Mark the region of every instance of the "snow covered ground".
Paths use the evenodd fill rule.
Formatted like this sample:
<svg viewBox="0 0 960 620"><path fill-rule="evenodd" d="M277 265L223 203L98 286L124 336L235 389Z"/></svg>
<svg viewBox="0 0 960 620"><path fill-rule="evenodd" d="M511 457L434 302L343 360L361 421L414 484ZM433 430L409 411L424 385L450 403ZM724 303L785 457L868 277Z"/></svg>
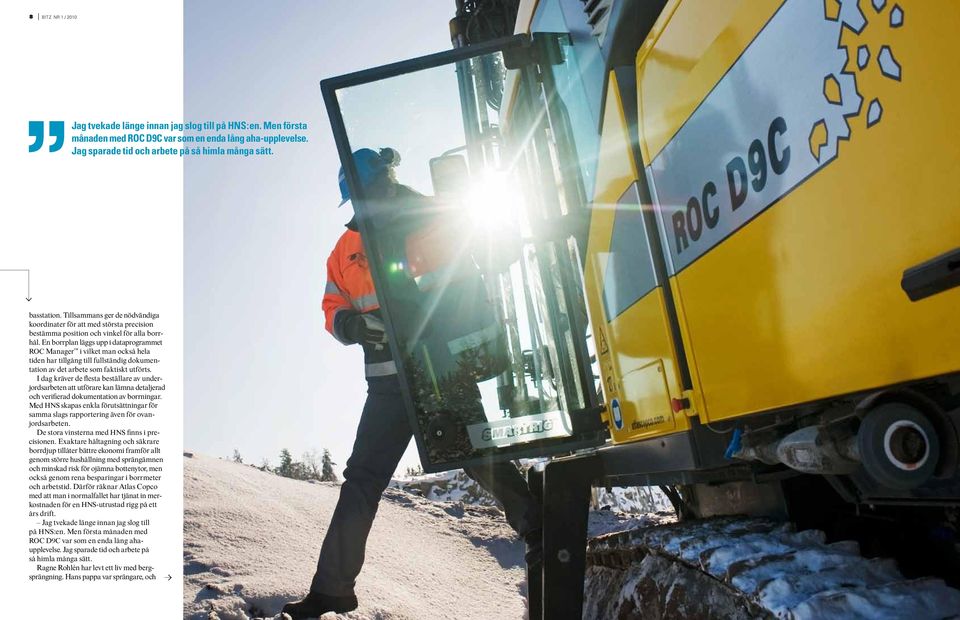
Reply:
<svg viewBox="0 0 960 620"><path fill-rule="evenodd" d="M595 566L588 569L585 618L634 617L636 609L665 618L753 617L759 607L781 618L922 618L960 615L960 593L933 579L903 580L890 561L862 559L853 543L826 544L820 531L793 532L791 526L750 519L721 519L671 526L676 521L659 494L646 489L603 491L595 498L603 509L590 512L590 537L644 528L615 538L628 548L639 540L655 551L624 570ZM520 619L525 617L523 548L487 495L460 471L398 480L387 490L369 540L366 565L358 583L359 610L338 617L344 620ZM302 597L308 587L323 535L338 497L338 483L309 483L284 478L241 464L198 455L185 458L184 572L184 618L191 620L245 620L274 617L285 602ZM599 550L615 539L606 536L591 543Z"/></svg>
<svg viewBox="0 0 960 620"><path fill-rule="evenodd" d="M609 490L597 488L593 491L595 505L599 508L609 508L617 512L632 515L640 515L658 512L673 513L673 508L665 494L655 487L614 487Z"/></svg>
<svg viewBox="0 0 960 620"><path fill-rule="evenodd" d="M391 487L407 491L435 501L449 501L488 506L496 505L494 498L461 470L454 470L440 473L395 478L391 483ZM626 515L642 515L659 512L673 513L673 509L666 496L657 487L614 487L608 490L599 488L593 490L593 503L596 509L610 509L615 513L622 513Z"/></svg>
<svg viewBox="0 0 960 620"><path fill-rule="evenodd" d="M497 501L476 482L467 476L462 469L433 474L422 474L417 476L396 478L392 480L390 486L434 501L461 502L465 504L487 506L495 506Z"/></svg>
<svg viewBox="0 0 960 620"><path fill-rule="evenodd" d="M366 564L358 582L359 609L353 613L328 617L354 620L381 619L519 619L525 616L523 548L488 495L460 471L396 480L386 492L369 539ZM244 465L196 454L184 459L184 617L190 620L244 620L274 616L286 601L301 598L310 583L325 528L338 498L338 483L311 483L284 478ZM590 536L594 536L673 520L671 514L626 515L607 509L591 513ZM631 506L634 499L610 497L603 504Z"/></svg>
<svg viewBox="0 0 960 620"><path fill-rule="evenodd" d="M193 620L244 620L275 615L286 601L300 598L308 588L324 533L338 497L339 485L332 483L311 483L283 478L245 465L198 455L184 459L184 617ZM496 508L432 501L395 489L387 490L369 539L366 564L358 582L359 610L338 617L351 620L438 619L521 619L525 613L524 592L523 548Z"/></svg>

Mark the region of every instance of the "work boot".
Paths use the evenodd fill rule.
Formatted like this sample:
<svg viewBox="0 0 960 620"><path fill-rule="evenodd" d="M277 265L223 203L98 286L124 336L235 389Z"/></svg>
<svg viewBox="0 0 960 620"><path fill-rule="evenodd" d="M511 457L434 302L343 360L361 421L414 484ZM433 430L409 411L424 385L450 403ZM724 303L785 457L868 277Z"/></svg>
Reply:
<svg viewBox="0 0 960 620"><path fill-rule="evenodd" d="M352 595L346 596L333 596L316 593L311 591L303 600L287 604L283 607L282 612L289 615L293 620L304 620L318 618L323 614L331 612L344 613L357 609L358 604L356 596Z"/></svg>

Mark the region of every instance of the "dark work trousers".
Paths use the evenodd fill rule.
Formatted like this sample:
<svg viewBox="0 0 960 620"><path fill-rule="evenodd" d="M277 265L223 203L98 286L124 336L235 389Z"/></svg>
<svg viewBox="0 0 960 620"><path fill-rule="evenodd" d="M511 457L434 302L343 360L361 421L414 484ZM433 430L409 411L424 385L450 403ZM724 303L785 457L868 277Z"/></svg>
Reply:
<svg viewBox="0 0 960 620"><path fill-rule="evenodd" d="M375 516L382 493L387 486L412 436L397 377L393 376L368 379L368 394L358 427L353 449L343 473L344 481L341 487L339 499L323 542L316 572L311 585L311 591L334 596L352 595L357 577L364 562L366 541ZM467 474L493 495L505 509L507 521L522 537L539 527L540 509L517 468L508 461L466 468Z"/></svg>

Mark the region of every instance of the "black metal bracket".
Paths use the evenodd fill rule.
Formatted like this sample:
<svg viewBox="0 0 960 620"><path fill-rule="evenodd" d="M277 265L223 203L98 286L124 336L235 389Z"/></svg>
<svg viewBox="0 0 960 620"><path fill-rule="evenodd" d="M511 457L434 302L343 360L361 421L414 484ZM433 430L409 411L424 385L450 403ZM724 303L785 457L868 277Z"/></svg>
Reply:
<svg viewBox="0 0 960 620"><path fill-rule="evenodd" d="M543 575L542 564L531 569L530 565L526 566L528 611L527 617L533 620L543 618L542 606L543 598ZM543 505L543 473L532 467L527 471L527 482L530 493Z"/></svg>
<svg viewBox="0 0 960 620"><path fill-rule="evenodd" d="M901 287L907 295L911 301L917 301L945 291L952 288L960 286L960 248L956 248L934 258L909 268L904 271L901 281Z"/></svg>
<svg viewBox="0 0 960 620"><path fill-rule="evenodd" d="M608 436L608 427L600 415L607 409L606 405L602 404L597 406L571 411L570 416L572 426L574 434L581 434L597 432L601 432Z"/></svg>
<svg viewBox="0 0 960 620"><path fill-rule="evenodd" d="M543 546L542 595L540 615L529 617L553 620L578 620L582 617L583 593L586 565L587 524L592 485L602 477L602 463L596 455L576 458L555 460L547 464L543 473Z"/></svg>
<svg viewBox="0 0 960 620"><path fill-rule="evenodd" d="M532 64L547 65L558 65L563 63L563 53L559 42L565 38L569 41L569 33L534 33L522 45L503 50L503 58L505 69L518 69Z"/></svg>

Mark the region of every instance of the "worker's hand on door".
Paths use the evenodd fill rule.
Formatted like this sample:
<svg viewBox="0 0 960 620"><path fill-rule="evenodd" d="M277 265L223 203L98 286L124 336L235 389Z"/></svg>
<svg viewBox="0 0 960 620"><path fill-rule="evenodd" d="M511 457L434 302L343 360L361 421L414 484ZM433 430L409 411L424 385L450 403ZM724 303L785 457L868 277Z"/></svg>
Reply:
<svg viewBox="0 0 960 620"><path fill-rule="evenodd" d="M374 344L386 344L387 339L384 322L378 317L369 313L360 315L364 322L364 330L363 341Z"/></svg>
<svg viewBox="0 0 960 620"><path fill-rule="evenodd" d="M382 345L387 342L384 323L381 319L372 314L366 313L353 315L348 319L345 325L347 336L356 342Z"/></svg>

